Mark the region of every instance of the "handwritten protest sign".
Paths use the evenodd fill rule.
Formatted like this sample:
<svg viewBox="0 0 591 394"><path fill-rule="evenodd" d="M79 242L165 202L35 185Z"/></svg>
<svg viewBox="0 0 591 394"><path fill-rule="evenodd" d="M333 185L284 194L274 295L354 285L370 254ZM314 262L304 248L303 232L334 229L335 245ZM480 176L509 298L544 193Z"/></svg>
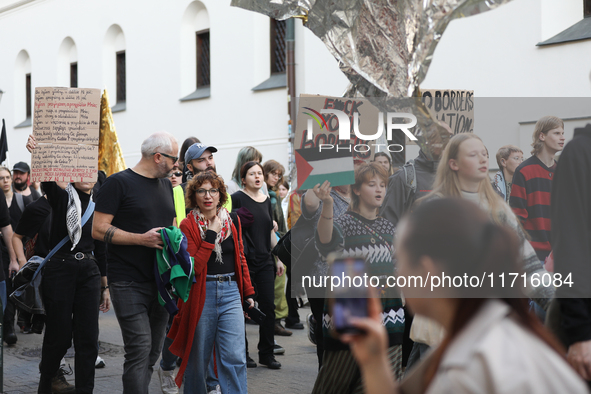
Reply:
<svg viewBox="0 0 591 394"><path fill-rule="evenodd" d="M374 135L378 127L379 110L366 99L360 98L354 98L332 97L312 95L300 95L296 126L294 148L299 149L313 148L318 150L321 144L334 145L336 150L336 145L368 145L370 149L362 148L352 149L352 158L370 162L377 151L373 145L377 141L368 141L358 138L354 133L353 123L354 113L358 112L359 128L361 134ZM350 123L350 140L339 140L339 122L337 116L333 114L321 114L322 109L334 109L342 111L348 116ZM308 125L308 119L312 120L312 138L308 138L309 134ZM385 146L376 149L384 150Z"/></svg>
<svg viewBox="0 0 591 394"><path fill-rule="evenodd" d="M32 152L32 181L94 182L97 178L100 106L100 89L67 88L39 87L35 89L35 102L34 111L33 134L39 147Z"/></svg>
<svg viewBox="0 0 591 394"><path fill-rule="evenodd" d="M354 160L370 161L375 153L369 144L375 144L376 141L364 141L355 135L353 125L354 113L358 113L359 129L362 133L375 134L378 124L379 110L365 99L320 96L310 95L300 95L294 145L296 166L298 175L297 182L299 189L313 188L315 184L328 180L332 186L346 185L354 183ZM322 111L332 109L342 111L347 115L350 128L349 139L339 139L339 122L337 114L322 113ZM361 144L367 144L360 148Z"/></svg>
<svg viewBox="0 0 591 394"><path fill-rule="evenodd" d="M464 133L468 132L472 133L474 129L474 92L471 90L444 90L430 89L428 90L421 90L422 101L431 114L431 117L440 121L448 125L453 134ZM406 145L415 145L415 142L405 138Z"/></svg>

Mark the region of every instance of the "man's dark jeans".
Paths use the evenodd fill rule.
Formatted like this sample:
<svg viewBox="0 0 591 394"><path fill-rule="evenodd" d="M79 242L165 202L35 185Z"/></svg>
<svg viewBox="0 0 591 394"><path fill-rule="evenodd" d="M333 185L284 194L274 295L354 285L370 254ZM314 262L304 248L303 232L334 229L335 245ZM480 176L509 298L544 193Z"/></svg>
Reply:
<svg viewBox="0 0 591 394"><path fill-rule="evenodd" d="M110 286L113 305L121 330L124 343L125 353L124 370L122 378L124 394L147 394L154 366L160 356L165 336L165 332L168 319L168 312L159 304L157 289L155 282L112 282Z"/></svg>
<svg viewBox="0 0 591 394"><path fill-rule="evenodd" d="M100 273L95 260L88 258L77 260L73 258L62 259L53 257L44 267L43 276L42 291L46 315L46 326L43 341L41 371L43 376L54 376L59 369L61 360L71 345L73 335L76 354L75 361L75 384L77 393L93 393L95 370L95 363L98 352L97 344L98 338L98 318L100 298Z"/></svg>

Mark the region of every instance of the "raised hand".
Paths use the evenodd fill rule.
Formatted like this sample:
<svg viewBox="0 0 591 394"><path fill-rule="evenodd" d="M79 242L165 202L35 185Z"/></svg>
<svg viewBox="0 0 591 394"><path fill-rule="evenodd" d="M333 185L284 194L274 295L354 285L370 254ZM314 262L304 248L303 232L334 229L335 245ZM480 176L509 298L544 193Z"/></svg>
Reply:
<svg viewBox="0 0 591 394"><path fill-rule="evenodd" d="M330 182L329 181L325 181L321 184L323 185L318 184L312 189L318 198L324 202L332 201L332 197L330 193L332 189L330 186Z"/></svg>

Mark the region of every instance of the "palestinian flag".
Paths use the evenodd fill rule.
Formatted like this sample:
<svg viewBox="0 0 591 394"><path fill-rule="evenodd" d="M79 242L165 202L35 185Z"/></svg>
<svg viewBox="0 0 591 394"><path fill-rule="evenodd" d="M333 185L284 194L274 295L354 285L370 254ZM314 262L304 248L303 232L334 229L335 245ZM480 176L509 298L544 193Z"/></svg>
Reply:
<svg viewBox="0 0 591 394"><path fill-rule="evenodd" d="M297 172L297 182L300 190L313 188L317 184L321 184L327 180L334 186L349 185L354 183L354 164L352 154L348 149L341 149L345 146L339 146L339 150L337 150L335 145L333 148L320 151L318 147L295 150L295 157Z"/></svg>

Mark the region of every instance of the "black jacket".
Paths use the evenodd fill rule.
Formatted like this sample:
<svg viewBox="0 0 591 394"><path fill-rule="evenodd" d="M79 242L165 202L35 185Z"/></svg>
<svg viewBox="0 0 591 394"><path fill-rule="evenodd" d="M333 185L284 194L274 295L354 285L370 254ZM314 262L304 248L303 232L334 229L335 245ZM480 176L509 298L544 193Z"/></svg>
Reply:
<svg viewBox="0 0 591 394"><path fill-rule="evenodd" d="M416 192L409 195L410 190L407 181L403 167L389 178L387 190L383 205L380 210L380 215L391 222L396 226L402 216L412 205L415 201L431 192L437 169L438 161L430 161L421 150L419 156L414 160L414 164L417 182Z"/></svg>
<svg viewBox="0 0 591 394"><path fill-rule="evenodd" d="M555 263L555 270L565 278L569 275L574 285L570 286L564 284L556 289L562 315L562 324L569 345L575 342L591 340L591 123L584 128L576 129L573 140L566 145L560 157L552 185L551 206L552 229L551 240Z"/></svg>

